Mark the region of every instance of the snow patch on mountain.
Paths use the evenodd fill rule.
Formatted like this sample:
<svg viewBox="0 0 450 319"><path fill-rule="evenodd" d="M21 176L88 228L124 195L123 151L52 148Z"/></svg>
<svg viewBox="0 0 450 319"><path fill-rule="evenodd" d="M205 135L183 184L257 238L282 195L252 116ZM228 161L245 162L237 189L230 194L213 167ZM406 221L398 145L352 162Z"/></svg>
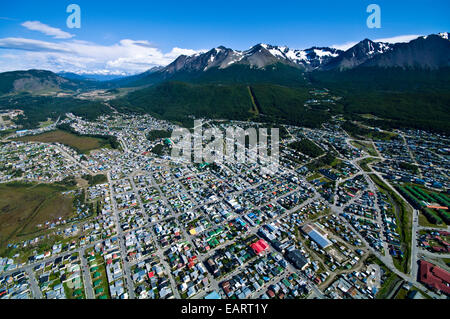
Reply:
<svg viewBox="0 0 450 319"><path fill-rule="evenodd" d="M447 39L449 39L449 35L448 32L444 32L442 33L437 34L442 38L445 39L449 40Z"/></svg>

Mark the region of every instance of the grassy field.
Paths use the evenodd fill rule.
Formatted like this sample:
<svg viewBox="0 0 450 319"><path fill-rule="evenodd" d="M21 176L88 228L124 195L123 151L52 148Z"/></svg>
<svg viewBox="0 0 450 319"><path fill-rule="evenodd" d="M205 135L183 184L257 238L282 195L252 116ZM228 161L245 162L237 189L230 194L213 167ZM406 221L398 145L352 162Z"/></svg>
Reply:
<svg viewBox="0 0 450 319"><path fill-rule="evenodd" d="M40 122L39 125L40 128L44 128L49 126L54 123L53 122L51 119L48 119L48 120L44 122Z"/></svg>
<svg viewBox="0 0 450 319"><path fill-rule="evenodd" d="M422 212L419 212L419 226L424 227L430 227L437 228L441 228L445 230L447 226L443 224L434 224L428 221L428 219L424 216Z"/></svg>
<svg viewBox="0 0 450 319"><path fill-rule="evenodd" d="M6 248L7 243L15 242L19 240L23 240L32 236L36 236L40 228L36 226L50 220L53 221L60 217L66 217L71 215L73 211L73 200L71 196L65 196L60 193L66 189L61 186L38 184L40 185L12 183L0 185L0 253Z"/></svg>
<svg viewBox="0 0 450 319"><path fill-rule="evenodd" d="M15 132L15 130L11 129L9 130L0 131L0 138L6 137L6 136Z"/></svg>
<svg viewBox="0 0 450 319"><path fill-rule="evenodd" d="M366 172L371 172L371 170L367 164L372 163L378 160L378 159L371 157L367 158L366 158L358 162L358 165Z"/></svg>
<svg viewBox="0 0 450 319"><path fill-rule="evenodd" d="M357 148L364 151L370 155L373 156L378 156L378 155L372 143L370 142L360 141L354 140L350 142L350 143Z"/></svg>
<svg viewBox="0 0 450 319"><path fill-rule="evenodd" d="M407 299L409 294L414 291L417 291L425 297L425 299L431 299L431 297L430 296L419 289L413 286L409 291L402 287L398 292L396 295L394 299Z"/></svg>
<svg viewBox="0 0 450 319"><path fill-rule="evenodd" d="M68 146L73 148L81 153L85 153L98 148L105 147L109 145L105 139L90 137L78 136L74 134L61 130L56 130L33 136L27 136L21 137L17 139L18 141L31 142L56 143L60 143Z"/></svg>

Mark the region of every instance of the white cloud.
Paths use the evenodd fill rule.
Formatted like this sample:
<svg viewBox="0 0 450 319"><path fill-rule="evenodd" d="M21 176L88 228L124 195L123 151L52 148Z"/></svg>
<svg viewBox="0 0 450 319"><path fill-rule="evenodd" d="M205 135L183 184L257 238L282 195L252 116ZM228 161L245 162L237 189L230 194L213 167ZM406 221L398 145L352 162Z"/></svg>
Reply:
<svg viewBox="0 0 450 319"><path fill-rule="evenodd" d="M57 28L52 27L42 23L39 21L27 21L21 24L21 25L30 30L37 31L43 33L56 39L69 39L74 37L74 35Z"/></svg>
<svg viewBox="0 0 450 319"><path fill-rule="evenodd" d="M143 72L155 66L167 65L182 54L191 55L201 51L174 47L171 51L164 53L149 42L144 40L138 40L124 39L112 45L103 45L85 41L75 40L62 41L57 43L23 38L0 38L0 48L4 50L5 55L0 55L0 72L35 68L40 69L45 69L57 72L63 71L81 73L91 73L130 74Z"/></svg>
<svg viewBox="0 0 450 319"><path fill-rule="evenodd" d="M401 36L395 36L395 37L376 39L372 41L376 42L395 43L400 43L409 42L421 36L422 35L399 35ZM347 43L333 45L332 48L334 48L346 51L360 42L345 42Z"/></svg>
<svg viewBox="0 0 450 319"><path fill-rule="evenodd" d="M359 42L347 42L343 44L337 44L330 46L333 48L346 51L347 50L356 45Z"/></svg>
<svg viewBox="0 0 450 319"><path fill-rule="evenodd" d="M52 51L69 52L70 50L63 45L58 43L54 43L43 41L31 39L21 38L0 38L0 48L7 49L12 49L30 51Z"/></svg>
<svg viewBox="0 0 450 319"><path fill-rule="evenodd" d="M388 38L378 39L374 40L374 42L378 42L397 43L402 43L409 42L420 37L421 35L399 35L401 36L397 36Z"/></svg>

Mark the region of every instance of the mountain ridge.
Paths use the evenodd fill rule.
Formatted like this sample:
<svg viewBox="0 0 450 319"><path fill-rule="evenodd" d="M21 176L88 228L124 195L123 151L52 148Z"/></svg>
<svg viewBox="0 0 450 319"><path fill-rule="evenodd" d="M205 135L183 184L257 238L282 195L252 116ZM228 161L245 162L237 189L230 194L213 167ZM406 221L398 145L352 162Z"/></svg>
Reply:
<svg viewBox="0 0 450 319"><path fill-rule="evenodd" d="M260 43L253 46L249 50L240 51L221 46L189 56L181 55L168 65L151 68L145 72L134 75L100 81L85 74L76 74L68 72L61 72L55 75L61 77L61 80L56 78L42 86L58 91L58 84L64 85L65 80L89 87L94 85L99 88L130 87L148 86L170 80L193 81L203 78L207 78L211 81L213 73L217 78L216 82L220 82L222 77L229 79L230 68L246 73L270 70L284 64L287 68L278 68L283 72L291 68L299 70L288 72L293 73L297 72L296 77L300 77L302 72L327 71L337 70L342 71L362 67L392 67L433 69L450 66L450 42L448 38L448 31L436 34L419 37L407 43L398 43L394 44L364 39L345 51L333 48L314 46L305 50L293 49L286 46L279 46ZM19 80L17 90L13 84L11 92L20 91L26 85L21 85ZM30 83L28 91L32 92L34 86ZM25 73L30 71L11 71L15 72L25 72L22 77L27 78ZM26 78L23 82L31 82ZM239 69L235 66L244 66ZM5 93L3 89L0 93Z"/></svg>
<svg viewBox="0 0 450 319"><path fill-rule="evenodd" d="M345 51L327 47L313 47L303 50L291 49L285 46L278 46L260 43L244 51L238 51L222 46L217 47L203 53L197 53L190 56L182 55L166 66L148 76L148 84L152 84L173 79L177 80L175 75L179 73L198 73L207 72L213 69L224 70L235 65L243 65L251 69L263 69L276 64L284 64L290 67L297 68L304 72L310 72L328 70L344 70L367 66L386 67L402 67L435 68L450 66L450 60L445 58L450 56L450 43L447 32L420 37L407 43L395 43L375 42L368 39L364 39ZM146 77L143 73L138 84L145 85Z"/></svg>

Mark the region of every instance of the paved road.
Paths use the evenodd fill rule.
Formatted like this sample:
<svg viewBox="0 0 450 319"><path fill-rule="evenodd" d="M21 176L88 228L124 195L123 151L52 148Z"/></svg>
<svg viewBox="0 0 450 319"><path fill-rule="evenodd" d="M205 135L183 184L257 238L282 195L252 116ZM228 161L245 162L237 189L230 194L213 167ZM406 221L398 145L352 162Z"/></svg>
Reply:
<svg viewBox="0 0 450 319"><path fill-rule="evenodd" d="M412 278L417 279L418 271L418 254L417 256L418 250L417 246L418 244L417 240L418 222L418 217L419 213L415 208L413 211L412 225L411 244L411 269L410 273Z"/></svg>
<svg viewBox="0 0 450 319"><path fill-rule="evenodd" d="M411 275L405 274L397 270L394 265L391 256L387 253L387 247L383 233L384 227L379 214L377 214L377 221L381 228L381 235L383 240L385 251L384 255L373 249L367 242L353 227L347 220L340 217L361 239L368 249L384 263L392 271L405 280L412 283L425 291L434 297L440 297L428 290L416 281L417 277L417 259L420 254L433 257L445 257L449 258L449 254L439 255L417 249L416 245L417 241L417 230L422 229L418 224L418 213L415 209L412 226ZM128 262L126 258L127 251L125 245L124 236L125 232L121 230L117 204L114 199L114 192L111 180L110 171L107 175L112 203L114 220L116 225L123 264L124 275L128 293L130 298L135 298L134 288L134 284L131 278L131 267L133 263ZM83 274L87 298L94 298L94 295L89 271L84 255L86 249L96 244L96 242L76 250L80 255ZM74 252L72 251L59 254L47 259L22 267L29 275L31 279L30 284L34 298L42 298L42 294L37 284L35 276L32 269L33 265L49 261L60 256ZM308 285L319 298L325 298L321 290L309 279L304 276L299 272L290 264L288 264L288 269L299 274L308 284ZM364 171L358 166L358 161L371 156L364 156L350 161L359 169L359 172L351 177L352 179L357 175L364 175L369 185L370 190L375 191L376 187L372 181ZM179 215L174 212L171 205L168 204L166 196L151 177L153 186L157 188L165 205L171 210L171 216L176 219ZM319 195L315 192L315 196L311 198L299 206L285 212L283 216L289 214L318 199ZM89 169L80 163L63 149L59 148L62 154L76 163L87 172L92 173ZM138 190L131 175L130 179L133 191L137 197L140 209L144 210ZM157 253L164 267L170 272L170 267L165 260L162 249L158 248ZM210 281L208 289L219 290L218 282L208 274ZM173 276L169 274L170 281L175 297L180 298ZM118 139L123 148L125 153L129 153L138 156L130 151L122 138ZM192 245L192 239L191 235L187 233L185 228L181 227L184 236ZM173 179L180 184L185 194L195 202L185 188L180 182L178 177ZM199 257L199 261L203 261L214 252L214 248L212 251ZM337 207L331 204L332 210L339 213L343 211L343 207ZM386 185L390 186L379 172L373 171ZM361 194L360 194L344 205L347 206L359 199ZM255 234L260 226L250 227L249 232ZM196 204L192 210L197 209L209 203ZM237 272L243 269L240 267L226 277L228 278ZM261 183L247 187L249 189L258 187ZM284 197L297 191L295 190L281 196ZM204 291L196 296L196 298L203 297ZM404 198L392 187L390 188L402 198ZM231 194L238 195L245 190L242 190ZM270 282L272 283L281 278L277 277ZM280 197L273 200L270 203L275 203ZM151 224L147 223L144 227L151 227ZM262 286L261 290L269 285L269 284ZM265 206L269 203L266 203L260 206ZM200 180L202 184L207 185ZM292 170L286 170L292 172Z"/></svg>
<svg viewBox="0 0 450 319"><path fill-rule="evenodd" d="M59 146L55 145L55 146L61 153L64 156L68 159L73 162L79 166L85 171L91 175L94 175L94 173L88 168L80 162L76 160L73 156L68 153L62 148Z"/></svg>
<svg viewBox="0 0 450 319"><path fill-rule="evenodd" d="M81 266L81 270L82 272L85 291L86 299L95 299L94 291L93 290L92 283L89 266L88 265L85 256L85 250L82 250L80 254Z"/></svg>
<svg viewBox="0 0 450 319"><path fill-rule="evenodd" d="M443 258L447 259L450 258L450 254L448 253L433 253L426 250L420 249L419 250L418 254L434 258Z"/></svg>
<svg viewBox="0 0 450 319"><path fill-rule="evenodd" d="M24 270L27 274L29 276L30 280L29 279L30 286L32 293L34 299L43 299L43 295L38 285L35 274L34 273L31 266L29 266L24 269Z"/></svg>
<svg viewBox="0 0 450 319"><path fill-rule="evenodd" d="M126 278L124 278L128 293L128 297L131 299L135 299L135 290L131 275L131 271L130 266L126 258L127 252L125 244L124 236L121 226L120 228L119 212L118 214L117 204L114 198L114 192L111 178L109 170L107 174L108 183L110 191L110 197L112 202L113 214L116 226L119 242L119 246L120 250L123 269Z"/></svg>

